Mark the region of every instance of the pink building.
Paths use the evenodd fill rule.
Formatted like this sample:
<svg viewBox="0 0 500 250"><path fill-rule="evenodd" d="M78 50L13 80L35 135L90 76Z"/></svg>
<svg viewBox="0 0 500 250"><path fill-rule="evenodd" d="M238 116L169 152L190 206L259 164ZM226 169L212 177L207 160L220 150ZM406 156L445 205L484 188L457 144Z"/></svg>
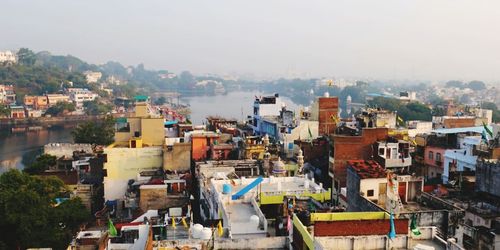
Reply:
<svg viewBox="0 0 500 250"><path fill-rule="evenodd" d="M425 169L424 173L427 178L440 178L440 180L443 173L444 165L444 160L445 148L431 146L427 146L425 149L424 157Z"/></svg>

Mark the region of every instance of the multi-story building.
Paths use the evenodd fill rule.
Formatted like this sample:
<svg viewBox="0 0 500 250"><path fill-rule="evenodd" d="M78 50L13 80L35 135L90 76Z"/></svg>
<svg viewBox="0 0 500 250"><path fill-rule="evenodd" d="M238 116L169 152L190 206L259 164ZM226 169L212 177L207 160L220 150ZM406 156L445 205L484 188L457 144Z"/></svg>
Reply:
<svg viewBox="0 0 500 250"><path fill-rule="evenodd" d="M378 141L382 141L388 139L388 128L363 128L360 133L353 135L349 132L336 134L332 135L333 145L333 157L330 157L330 175L333 179L333 185L334 195L338 195L342 187L346 187L347 161L352 160L371 160L378 153L374 151L374 144Z"/></svg>
<svg viewBox="0 0 500 250"><path fill-rule="evenodd" d="M311 120L316 120L319 122L318 127L318 135L325 135L327 136L334 133L335 130L339 121L339 102L338 97L330 97L328 91L323 97L319 97L317 101L312 108L311 112L312 118Z"/></svg>
<svg viewBox="0 0 500 250"><path fill-rule="evenodd" d="M71 100L70 96L69 95L57 94L47 94L46 96L48 103L49 106L53 106L59 102L70 102Z"/></svg>
<svg viewBox="0 0 500 250"><path fill-rule="evenodd" d="M31 108L37 110L43 110L48 108L49 104L47 97L48 96L31 96L28 95L24 96L24 104L26 107Z"/></svg>
<svg viewBox="0 0 500 250"><path fill-rule="evenodd" d="M396 113L387 110L373 109L369 108L362 111L360 115L356 116L357 120L361 127L366 128L389 128L393 129L396 128L397 122L397 117Z"/></svg>
<svg viewBox="0 0 500 250"><path fill-rule="evenodd" d="M376 155L375 155L374 159L386 169L399 169L404 168L408 169L412 164L412 159L410 155L410 144L408 141L400 140L393 138L389 138L384 141L377 141L375 144Z"/></svg>
<svg viewBox="0 0 500 250"><path fill-rule="evenodd" d="M276 117L280 116L280 112L282 111L282 104L278 93L273 96L261 97L260 98L256 97L253 107L253 116L252 120L251 125L255 133L259 135L265 133L262 126L263 121L265 116Z"/></svg>
<svg viewBox="0 0 500 250"><path fill-rule="evenodd" d="M10 118L24 118L26 117L25 112L25 110L23 106L15 105L10 105Z"/></svg>
<svg viewBox="0 0 500 250"><path fill-rule="evenodd" d="M5 104L9 104L16 103L16 96L13 85L0 85L0 103Z"/></svg>
<svg viewBox="0 0 500 250"><path fill-rule="evenodd" d="M10 51L0 51L0 63L15 63L17 62L17 58L15 54L16 53L14 53Z"/></svg>
<svg viewBox="0 0 500 250"><path fill-rule="evenodd" d="M87 83L97 83L101 78L102 77L102 73L101 72L85 71L84 74L86 78Z"/></svg>
<svg viewBox="0 0 500 250"><path fill-rule="evenodd" d="M416 137L417 134L427 134L431 132L433 128L433 126L432 122L424 121L419 121L413 120L415 121L408 121L407 124L408 132L408 136L412 138Z"/></svg>
<svg viewBox="0 0 500 250"><path fill-rule="evenodd" d="M90 101L94 101L98 96L97 94L85 88L68 88L68 92L70 97L70 100L74 102L77 110L83 110L83 106L84 102Z"/></svg>
<svg viewBox="0 0 500 250"><path fill-rule="evenodd" d="M122 200L126 192L129 180L136 179L138 175L141 171L162 169L164 164L163 159L163 148L165 141L164 119L159 115L152 113L147 102L137 100L135 108L135 114L131 117L118 119L116 124L115 143L105 148L103 153L107 155L107 161L104 165L104 170L107 174L104 180L104 195L106 200Z"/></svg>

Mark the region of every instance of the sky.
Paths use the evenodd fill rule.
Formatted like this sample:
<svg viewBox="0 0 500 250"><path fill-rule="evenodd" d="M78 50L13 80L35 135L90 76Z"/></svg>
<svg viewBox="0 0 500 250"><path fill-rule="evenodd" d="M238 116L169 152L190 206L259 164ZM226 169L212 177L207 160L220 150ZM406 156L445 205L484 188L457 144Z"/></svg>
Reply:
<svg viewBox="0 0 500 250"><path fill-rule="evenodd" d="M36 51L49 51L54 54L71 54L89 62L98 64L113 60L128 65L144 64L146 68L165 69L174 72L188 70L196 74L239 75L261 77L324 77L378 79L414 79L434 81L444 81L449 79L500 81L500 1L496 0L385 0L381 1L367 0L314 0L310 1L282 0L254 0L250 1L228 0L157 0L52 0L48 1L32 0L0 0L0 50L28 47Z"/></svg>

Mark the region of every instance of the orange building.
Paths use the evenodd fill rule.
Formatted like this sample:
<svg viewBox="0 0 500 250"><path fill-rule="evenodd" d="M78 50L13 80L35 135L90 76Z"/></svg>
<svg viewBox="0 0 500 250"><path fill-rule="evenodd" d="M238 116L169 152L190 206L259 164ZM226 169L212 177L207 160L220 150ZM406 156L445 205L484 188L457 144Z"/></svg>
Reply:
<svg viewBox="0 0 500 250"><path fill-rule="evenodd" d="M202 133L195 133L191 135L192 147L192 159L195 161L200 161L208 159L212 156L212 145L219 144L220 140L220 135L216 133L210 132L204 132Z"/></svg>
<svg viewBox="0 0 500 250"><path fill-rule="evenodd" d="M24 104L29 107L31 107L35 109L44 109L48 107L48 100L46 96L30 96L26 95L24 98Z"/></svg>

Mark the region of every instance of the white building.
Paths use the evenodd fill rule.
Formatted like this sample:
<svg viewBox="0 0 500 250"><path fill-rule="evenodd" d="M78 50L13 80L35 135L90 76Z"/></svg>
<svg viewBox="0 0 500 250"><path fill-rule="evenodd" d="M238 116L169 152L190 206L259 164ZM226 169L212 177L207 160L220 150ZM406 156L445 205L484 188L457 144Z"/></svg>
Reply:
<svg viewBox="0 0 500 250"><path fill-rule="evenodd" d="M480 118L484 118L486 120L485 123L487 124L491 124L492 122L493 111L488 109L476 108L475 108L471 110L476 116L476 117ZM482 124L475 124L479 126Z"/></svg>
<svg viewBox="0 0 500 250"><path fill-rule="evenodd" d="M102 73L101 72L85 71L84 74L86 78L87 83L97 83L101 78L102 77Z"/></svg>
<svg viewBox="0 0 500 250"><path fill-rule="evenodd" d="M280 116L280 112L282 109L282 104L278 93L273 96L271 96L256 98L254 102L253 119L251 124L255 133L259 134L262 132L262 128L263 118L267 116L268 117L276 117Z"/></svg>
<svg viewBox="0 0 500 250"><path fill-rule="evenodd" d="M16 54L10 51L0 51L0 63L8 63L8 62L12 63L16 63L17 61Z"/></svg>
<svg viewBox="0 0 500 250"><path fill-rule="evenodd" d="M444 168L442 176L443 183L447 184L450 176L450 172L454 172L459 171L459 172L468 171L475 171L477 162L477 155L473 155L474 146L481 144L481 136L468 136L463 138L459 138L459 144L460 148L456 149L446 149L444 156Z"/></svg>
<svg viewBox="0 0 500 250"><path fill-rule="evenodd" d="M423 121L419 121L413 120L415 121L409 121L407 122L408 126L408 136L413 138L418 134L429 134L432 130L433 129L432 122Z"/></svg>
<svg viewBox="0 0 500 250"><path fill-rule="evenodd" d="M75 104L77 110L83 110L83 106L84 102L90 101L94 101L98 96L97 94L85 88L69 88L68 91L70 96L71 102L72 100Z"/></svg>

